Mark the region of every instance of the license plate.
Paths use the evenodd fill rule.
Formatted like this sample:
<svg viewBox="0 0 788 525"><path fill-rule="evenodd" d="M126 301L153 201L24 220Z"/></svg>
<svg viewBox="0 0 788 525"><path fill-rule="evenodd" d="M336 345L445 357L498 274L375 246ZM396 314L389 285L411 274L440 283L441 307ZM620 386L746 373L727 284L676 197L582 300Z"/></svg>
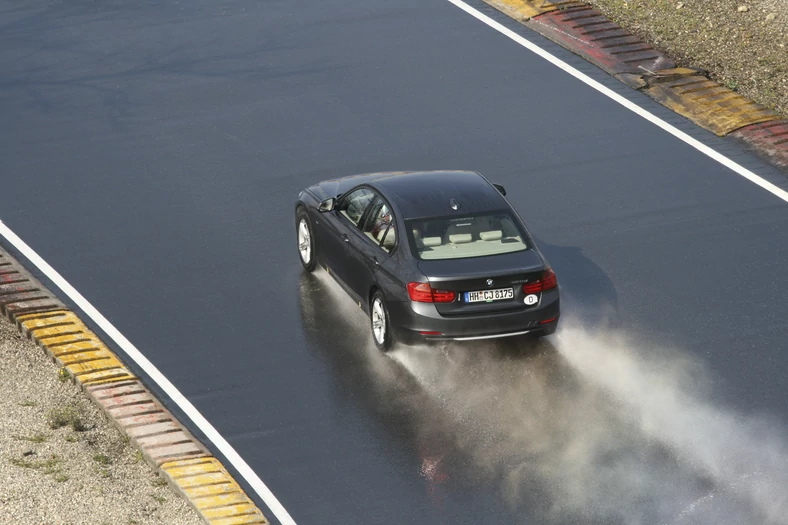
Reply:
<svg viewBox="0 0 788 525"><path fill-rule="evenodd" d="M513 288L506 288L502 289L488 290L479 291L465 292L465 302L487 302L499 300L512 299L514 298Z"/></svg>

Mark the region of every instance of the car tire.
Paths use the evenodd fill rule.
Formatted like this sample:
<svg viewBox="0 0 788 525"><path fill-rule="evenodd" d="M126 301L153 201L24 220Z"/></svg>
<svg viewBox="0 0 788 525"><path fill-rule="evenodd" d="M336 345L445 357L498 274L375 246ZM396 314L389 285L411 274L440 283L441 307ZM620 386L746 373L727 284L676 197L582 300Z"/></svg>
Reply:
<svg viewBox="0 0 788 525"><path fill-rule="evenodd" d="M370 305L370 324L373 340L377 348L385 353L394 347L394 340L393 333L388 312L384 298L380 291L376 291L373 295Z"/></svg>
<svg viewBox="0 0 788 525"><path fill-rule="evenodd" d="M296 217L296 229L297 245L299 253L299 258L304 269L308 272L315 271L317 258L316 247L312 225L307 212L304 208L299 208Z"/></svg>

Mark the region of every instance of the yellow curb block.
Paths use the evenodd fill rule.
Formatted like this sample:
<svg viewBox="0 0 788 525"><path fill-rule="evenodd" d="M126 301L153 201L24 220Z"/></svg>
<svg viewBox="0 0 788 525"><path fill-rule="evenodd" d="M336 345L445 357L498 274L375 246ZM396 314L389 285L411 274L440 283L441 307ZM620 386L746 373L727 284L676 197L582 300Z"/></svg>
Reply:
<svg viewBox="0 0 788 525"><path fill-rule="evenodd" d="M223 465L184 427L172 415L141 382L88 327L4 250L0 247L0 286L10 287L23 282L25 287L34 287L38 294L32 298L21 297L27 289L4 294L5 302L0 301L0 311L14 323L23 335L32 340L62 366L116 427L140 450L147 461L164 475L172 486L187 499L208 525L264 525L269 523L260 510L235 481Z"/></svg>
<svg viewBox="0 0 788 525"><path fill-rule="evenodd" d="M161 467L171 485L184 495L188 500L205 518L208 524L217 525L268 524L268 522L262 514L219 461L214 458L200 458L198 459L181 460L164 463Z"/></svg>
<svg viewBox="0 0 788 525"><path fill-rule="evenodd" d="M657 71L657 77L645 78L648 86L644 91L653 99L719 136L724 136L738 129L754 124L776 120L780 117L770 110L720 84L711 80L699 73L687 75L683 74L684 70L677 70L678 76L670 75L673 70Z"/></svg>
<svg viewBox="0 0 788 525"><path fill-rule="evenodd" d="M630 71L616 72L605 53L612 55L650 51L656 52L647 43L642 43L642 49L625 49L621 46L638 44L637 38L629 32L594 9L586 2L575 0L552 1L544 0L483 0L488 4L506 15L543 34L560 45L602 68L607 70L626 85L643 91L657 102L721 137L748 126L779 120L779 115L726 87L709 79L704 72L687 68L664 69L653 71L644 68L643 74ZM563 34L571 36L582 26L584 35L598 35L579 46L573 46L557 37L552 31L561 32L562 27L567 28ZM541 24L549 27L550 32L528 20L558 10L567 13L566 17L545 16L552 24ZM612 61L619 67L633 61L619 58L619 62ZM619 46L621 50L611 52L607 49ZM612 39L613 43L602 43Z"/></svg>
<svg viewBox="0 0 788 525"><path fill-rule="evenodd" d="M94 333L72 312L65 310L55 312L21 315L16 318L21 331L50 353L57 363L66 368L71 376L82 385L87 385L136 379Z"/></svg>
<svg viewBox="0 0 788 525"><path fill-rule="evenodd" d="M576 0L558 0L554 1L544 0L483 0L489 5L509 16L521 22L525 21L542 14L560 9L583 6L586 3Z"/></svg>

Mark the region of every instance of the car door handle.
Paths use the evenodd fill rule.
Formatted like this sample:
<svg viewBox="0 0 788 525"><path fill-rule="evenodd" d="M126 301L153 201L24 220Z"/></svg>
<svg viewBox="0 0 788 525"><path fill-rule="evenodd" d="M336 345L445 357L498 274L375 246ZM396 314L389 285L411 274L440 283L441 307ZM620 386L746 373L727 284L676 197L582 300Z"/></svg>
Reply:
<svg viewBox="0 0 788 525"><path fill-rule="evenodd" d="M349 236L348 238L347 234L342 234L342 238L344 242L349 243L350 241Z"/></svg>

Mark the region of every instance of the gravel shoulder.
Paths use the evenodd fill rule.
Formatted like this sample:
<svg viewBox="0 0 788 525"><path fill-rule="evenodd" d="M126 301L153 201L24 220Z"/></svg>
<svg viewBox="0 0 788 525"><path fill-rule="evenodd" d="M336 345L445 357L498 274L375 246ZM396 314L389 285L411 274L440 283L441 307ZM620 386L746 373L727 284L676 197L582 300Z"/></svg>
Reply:
<svg viewBox="0 0 788 525"><path fill-rule="evenodd" d="M675 60L679 66L700 68L708 71L711 78L788 118L788 0L588 0L611 19L640 37Z"/></svg>
<svg viewBox="0 0 788 525"><path fill-rule="evenodd" d="M4 318L0 318L0 523L20 525L127 525L139 524L196 525L204 522L181 496L174 492L143 459L141 455L70 380L61 376L57 367L42 350L26 339Z"/></svg>

